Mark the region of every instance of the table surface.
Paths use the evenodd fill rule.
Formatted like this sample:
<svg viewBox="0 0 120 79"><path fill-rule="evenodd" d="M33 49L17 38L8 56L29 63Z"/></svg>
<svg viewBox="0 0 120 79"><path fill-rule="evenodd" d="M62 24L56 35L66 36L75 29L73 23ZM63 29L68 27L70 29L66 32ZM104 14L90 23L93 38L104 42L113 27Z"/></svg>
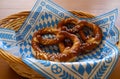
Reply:
<svg viewBox="0 0 120 79"><path fill-rule="evenodd" d="M95 15L99 15L106 12L111 11L111 10L116 8L120 9L120 0L89 0L91 1L85 0L63 0L65 1L61 0L52 0L67 10L74 10L87 12ZM0 19L4 18L9 15L23 11L30 11L32 8L36 1L37 0L0 0ZM25 79L15 73L8 65L4 60L0 58L0 79ZM109 79L119 79L120 77L120 60L119 58L118 62L115 67L113 71L110 75ZM120 18L120 12L119 14L116 22L116 25L119 29L120 27L120 22L119 24Z"/></svg>

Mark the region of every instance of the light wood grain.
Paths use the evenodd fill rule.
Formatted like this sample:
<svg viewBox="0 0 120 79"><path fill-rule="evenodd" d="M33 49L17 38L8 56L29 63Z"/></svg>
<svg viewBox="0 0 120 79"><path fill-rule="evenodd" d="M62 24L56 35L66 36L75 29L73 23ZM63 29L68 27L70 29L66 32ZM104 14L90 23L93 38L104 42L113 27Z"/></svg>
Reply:
<svg viewBox="0 0 120 79"><path fill-rule="evenodd" d="M95 15L100 15L107 12L112 10L113 9L118 8L120 11L120 0L52 0L67 10L74 10L87 12ZM23 11L30 11L35 3L37 1L35 0L0 0L0 19L4 18L9 15ZM17 75L7 64L4 60L0 59L0 79L23 79L23 78ZM109 79L120 79L120 58L119 60L115 67L113 71L110 75ZM116 23L116 25L119 29L120 27L120 22L119 24L120 18L120 13L119 11L118 17Z"/></svg>

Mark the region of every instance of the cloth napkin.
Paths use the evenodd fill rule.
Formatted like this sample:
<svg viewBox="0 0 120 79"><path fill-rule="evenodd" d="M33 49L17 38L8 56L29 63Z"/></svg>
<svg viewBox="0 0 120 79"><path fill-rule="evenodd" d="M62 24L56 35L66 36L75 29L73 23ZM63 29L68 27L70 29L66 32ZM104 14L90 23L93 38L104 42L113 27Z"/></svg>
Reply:
<svg viewBox="0 0 120 79"><path fill-rule="evenodd" d="M20 56L21 57L23 62L29 66L41 75L47 78L48 79L106 79L112 71L114 67L117 62L119 54L119 51L117 47L115 45L117 41L118 43L119 37L119 32L116 26L115 27L115 22L117 17L118 11L118 9L116 9L90 19L80 18L72 14L57 4L50 0L37 0L31 11L31 12L26 20L17 33L12 30L6 29L0 31L0 48L10 52L11 53L16 56ZM55 62L43 60L36 59L33 55L31 49L31 43L32 35L38 30L45 27L53 27L57 25L59 21L63 18L67 18L68 17L74 17L80 19L80 20L84 20L95 23L96 24L102 29L103 35L102 43L99 46L99 47L88 54L80 56L79 55L75 62ZM58 52L58 48L55 46L51 46L49 47L44 47L43 49L46 51L51 52L55 51ZM6 36L6 34L10 34L11 32L13 33L11 38ZM4 35L4 39L3 37Z"/></svg>

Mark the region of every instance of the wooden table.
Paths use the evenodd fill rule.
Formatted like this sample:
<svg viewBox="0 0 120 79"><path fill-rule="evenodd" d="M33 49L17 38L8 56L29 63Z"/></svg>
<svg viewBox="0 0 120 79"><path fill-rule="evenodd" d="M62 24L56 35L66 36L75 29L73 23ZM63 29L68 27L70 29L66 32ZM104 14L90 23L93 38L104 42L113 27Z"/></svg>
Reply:
<svg viewBox="0 0 120 79"><path fill-rule="evenodd" d="M61 0L52 0L54 1L58 4L64 8L68 10L75 10L87 12L95 15L99 15L106 12L111 11L111 10L116 8L120 9L120 0L63 0L65 1ZM0 0L0 19L4 18L9 15L19 12L24 11L30 11L33 6L35 2L35 0ZM24 79L24 78L16 74L8 65L4 60L0 58L0 79ZM113 71L110 75L109 79L120 79L120 60L119 58L118 62L115 67ZM120 27L120 22L119 24L120 18L120 12L117 20L116 23L116 25L119 29Z"/></svg>

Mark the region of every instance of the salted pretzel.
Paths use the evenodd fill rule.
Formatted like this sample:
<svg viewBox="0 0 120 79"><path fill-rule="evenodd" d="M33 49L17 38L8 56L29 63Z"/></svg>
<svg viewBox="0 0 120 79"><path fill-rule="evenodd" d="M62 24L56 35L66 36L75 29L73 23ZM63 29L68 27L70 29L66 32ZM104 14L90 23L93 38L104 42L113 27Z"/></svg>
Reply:
<svg viewBox="0 0 120 79"><path fill-rule="evenodd" d="M79 48L81 44L81 42L80 42L78 37L76 35L68 33L69 32L63 31L57 31L59 32L55 34L58 35L62 37L64 36L63 40L64 38L65 40L65 37L69 38L73 43L73 45L69 48L65 48L61 54L61 52L56 54L54 53L51 54L43 51L40 46L42 43L42 45L45 43L41 42L39 41L41 41L39 37L41 36L36 37L38 36L37 35L41 34L40 30L41 31L40 29L38 32L34 33L31 44L32 44L32 51L34 52L32 52L35 57L42 60L56 61L61 62L73 61L79 54L79 49L81 48ZM47 31L44 32L49 33ZM53 28L52 30L54 30ZM52 42L51 44L53 44Z"/></svg>
<svg viewBox="0 0 120 79"><path fill-rule="evenodd" d="M88 52L92 50L97 47L100 43L102 39L102 33L101 28L93 23L85 21L81 21L80 24L79 33L81 38L83 42L81 45L80 50L82 52ZM91 31L93 32L93 34L87 35L85 34L84 29L84 28L88 28L92 30Z"/></svg>
<svg viewBox="0 0 120 79"><path fill-rule="evenodd" d="M37 31L34 35L34 37L37 37L35 38L39 40L40 44L45 45L51 45L56 44L62 40L63 38L63 36L59 35L60 30L57 29L52 27L48 27L41 29ZM56 36L52 38L44 38L43 36L47 34L52 34ZM35 40L35 39L34 39L34 40Z"/></svg>
<svg viewBox="0 0 120 79"><path fill-rule="evenodd" d="M79 25L78 27L79 21L79 20L75 18L70 17L70 18L63 19L58 23L57 28L61 30L62 31L66 31L70 33L74 33L73 34L79 31L78 30ZM66 47L70 47L71 45L70 44L72 43L68 42L67 43L64 39L64 41L60 42L58 45L60 49L60 52L64 52L63 51ZM64 44L65 43L67 44Z"/></svg>
<svg viewBox="0 0 120 79"><path fill-rule="evenodd" d="M74 33L78 32L77 26L78 28L79 24L78 26L79 22L79 20L75 18L69 17L71 18L67 18L60 21L57 26L58 29L66 31L70 33Z"/></svg>
<svg viewBox="0 0 120 79"><path fill-rule="evenodd" d="M59 43L58 42L59 50L62 54L65 48L70 48L73 44L73 43L70 39L66 38L63 40Z"/></svg>
<svg viewBox="0 0 120 79"><path fill-rule="evenodd" d="M67 32L74 33L75 35L75 33L79 34L80 38L80 40L84 43L81 44L80 51L84 53L87 52L91 51L92 50L97 47L100 43L102 39L102 32L99 26L98 26L93 23L92 23L85 21L79 21L76 19L70 18L66 18L68 19L62 20L62 21L58 23L58 28L62 28L59 30L66 30ZM70 45L67 45L63 42L62 42L58 44L60 45L58 46L62 49L60 50L61 52L65 49L63 48L70 47ZM84 28L88 28L90 31L90 28L93 33L93 36L92 34L88 35L85 34L84 29ZM68 29L67 26L68 25L70 24L68 23L72 23L75 25L71 27L73 28L72 29ZM71 42L67 43L69 44Z"/></svg>

